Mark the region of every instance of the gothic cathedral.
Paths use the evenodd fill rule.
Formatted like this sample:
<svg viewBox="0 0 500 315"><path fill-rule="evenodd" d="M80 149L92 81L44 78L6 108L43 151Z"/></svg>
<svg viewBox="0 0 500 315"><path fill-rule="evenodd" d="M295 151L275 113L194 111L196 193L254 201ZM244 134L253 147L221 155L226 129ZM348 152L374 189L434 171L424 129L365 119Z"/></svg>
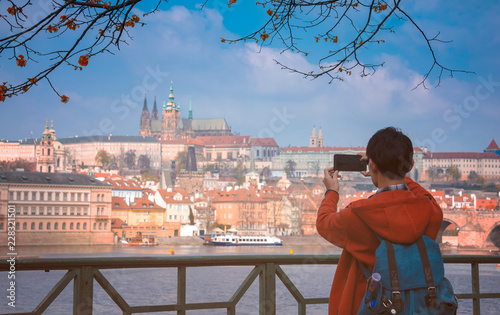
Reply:
<svg viewBox="0 0 500 315"><path fill-rule="evenodd" d="M195 138L199 136L227 136L232 135L231 130L224 118L208 119L193 119L192 105L190 101L188 118L180 118L180 105L175 102L175 98L173 92L173 86L171 83L168 104L163 103L161 122L159 116L155 97L153 109L151 116L148 109L146 97L145 99L140 122L139 136L152 136L159 140L174 140L190 138Z"/></svg>

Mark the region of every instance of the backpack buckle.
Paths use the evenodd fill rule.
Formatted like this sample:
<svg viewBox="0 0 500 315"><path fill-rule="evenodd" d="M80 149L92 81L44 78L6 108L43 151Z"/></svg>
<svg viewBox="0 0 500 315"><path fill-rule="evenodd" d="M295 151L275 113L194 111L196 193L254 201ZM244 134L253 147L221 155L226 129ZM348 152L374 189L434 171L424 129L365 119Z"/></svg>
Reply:
<svg viewBox="0 0 500 315"><path fill-rule="evenodd" d="M386 298L382 300L382 304L387 311L392 315L396 315L397 313L396 309L395 309L391 300L389 300L384 294L383 298Z"/></svg>
<svg viewBox="0 0 500 315"><path fill-rule="evenodd" d="M392 303L394 304L393 308L396 312L400 312L404 310L404 306L401 299L401 295L400 291L392 291L391 294ZM391 309L391 313L394 314L396 313L392 313L392 310Z"/></svg>
<svg viewBox="0 0 500 315"><path fill-rule="evenodd" d="M437 297L436 291L436 287L432 286L433 287L428 287L428 292L425 298L426 303L427 307L434 308L436 307L437 301L436 297Z"/></svg>

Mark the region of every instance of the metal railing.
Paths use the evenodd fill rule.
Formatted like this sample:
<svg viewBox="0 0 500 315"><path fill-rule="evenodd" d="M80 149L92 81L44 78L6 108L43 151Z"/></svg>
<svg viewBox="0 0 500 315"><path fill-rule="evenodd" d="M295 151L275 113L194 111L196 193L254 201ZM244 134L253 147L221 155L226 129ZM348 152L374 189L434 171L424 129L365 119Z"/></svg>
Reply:
<svg viewBox="0 0 500 315"><path fill-rule="evenodd" d="M259 276L259 314L276 314L276 276L281 280L298 304L298 315L306 314L306 305L328 303L328 297L312 298L305 298L281 267L285 265L322 265L337 264L341 256L335 255L240 255L236 256L181 256L132 258L108 258L16 259L15 271L32 270L68 270L66 273L32 312L14 313L9 314L42 314L60 294L69 283L73 280L73 313L79 315L92 314L94 287L93 289L94 278L124 314L170 311L175 311L179 314L185 314L187 310L227 309L227 314L235 314L237 304L255 280ZM130 306L121 295L102 274L100 270L113 269L126 269L129 268L177 268L177 304L157 305ZM204 303L186 303L186 269L193 267L209 267L212 266L255 266L228 301L224 301ZM500 292L494 293L480 293L479 278L479 264L500 264L500 255L453 255L444 257L445 264L471 264L472 293L456 294L458 299L472 299L474 314L480 314L480 299L500 299ZM4 258L0 263L0 271L9 271L10 263Z"/></svg>

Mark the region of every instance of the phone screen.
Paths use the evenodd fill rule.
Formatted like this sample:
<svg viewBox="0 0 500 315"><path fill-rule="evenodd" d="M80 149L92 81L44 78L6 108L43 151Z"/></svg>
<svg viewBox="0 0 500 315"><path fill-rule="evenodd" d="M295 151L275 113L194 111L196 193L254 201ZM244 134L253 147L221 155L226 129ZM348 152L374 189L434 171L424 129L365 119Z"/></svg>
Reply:
<svg viewBox="0 0 500 315"><path fill-rule="evenodd" d="M341 171L366 171L367 164L366 160L361 161L362 156L358 155L338 154L334 154L334 170Z"/></svg>

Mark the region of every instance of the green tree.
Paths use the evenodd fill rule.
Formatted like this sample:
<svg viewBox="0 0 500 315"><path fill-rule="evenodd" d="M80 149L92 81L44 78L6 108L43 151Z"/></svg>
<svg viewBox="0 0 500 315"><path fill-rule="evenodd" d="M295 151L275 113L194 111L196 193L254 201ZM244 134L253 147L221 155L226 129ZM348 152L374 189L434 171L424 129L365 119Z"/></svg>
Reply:
<svg viewBox="0 0 500 315"><path fill-rule="evenodd" d="M111 158L107 151L103 149L100 149L97 153L95 157L95 161L97 165L99 165L103 167L108 165L111 161Z"/></svg>
<svg viewBox="0 0 500 315"><path fill-rule="evenodd" d="M250 26L255 30L240 38L220 40L226 43L253 41L262 46L276 45L286 50L307 56L315 43L324 43L323 53L317 53L317 66L313 69L297 69L278 62L283 68L310 78L326 76L333 80L343 81L353 74L363 77L373 74L385 61L372 63L373 58L363 52L370 47L383 52L384 38L395 32L395 28L403 24L415 28L421 36L421 40L429 54L429 69L419 84L425 84L431 73L436 74L439 83L443 74L453 74L458 71L445 66L438 58L438 51L433 50L436 42L443 42L436 36L428 36L401 5L401 0L390 2L374 0L365 2L329 0L321 1L263 0L255 3L267 15L267 19L253 19L261 24ZM162 0L116 0L112 4L103 0L89 1L52 1L40 11L35 0L8 1L8 8L2 17L6 31L0 41L0 56L4 60L10 60L20 67L26 67L28 72L20 82L8 82L0 86L0 100L28 92L36 84L45 79L63 102L68 102L69 98L59 94L50 81L50 76L57 68L67 66L71 69L84 69L97 55L107 52L113 53L113 45L116 49L130 37L129 30L135 26L144 26L151 13L161 9ZM139 3L142 15L133 14ZM237 0L227 0L229 7ZM38 18L27 18L34 15ZM35 62L37 67L31 67Z"/></svg>
<svg viewBox="0 0 500 315"><path fill-rule="evenodd" d="M146 155L140 155L137 162L138 162L138 167L141 169L150 169L150 160L148 156Z"/></svg>
<svg viewBox="0 0 500 315"><path fill-rule="evenodd" d="M286 162L285 171L288 177L295 177L295 174L296 162L292 160L289 160Z"/></svg>
<svg viewBox="0 0 500 315"><path fill-rule="evenodd" d="M135 150L130 150L125 153L124 161L126 165L129 169L134 169L136 164L136 154Z"/></svg>
<svg viewBox="0 0 500 315"><path fill-rule="evenodd" d="M437 169L435 166L431 166L427 171L427 173L428 177L432 180L430 181L434 181L438 174Z"/></svg>
<svg viewBox="0 0 500 315"><path fill-rule="evenodd" d="M449 176L455 181L459 180L461 177L461 172L457 166L453 165L454 166L449 167L446 172L447 173L447 177Z"/></svg>
<svg viewBox="0 0 500 315"><path fill-rule="evenodd" d="M468 180L474 183L476 182L479 176L475 171L471 171L468 176Z"/></svg>
<svg viewBox="0 0 500 315"><path fill-rule="evenodd" d="M187 163L188 152L186 151L181 151L180 153L179 151L175 158L176 170L178 172L181 170L186 169Z"/></svg>
<svg viewBox="0 0 500 315"><path fill-rule="evenodd" d="M189 206L189 211L190 209L189 215L190 225L194 225L194 216L191 206Z"/></svg>

